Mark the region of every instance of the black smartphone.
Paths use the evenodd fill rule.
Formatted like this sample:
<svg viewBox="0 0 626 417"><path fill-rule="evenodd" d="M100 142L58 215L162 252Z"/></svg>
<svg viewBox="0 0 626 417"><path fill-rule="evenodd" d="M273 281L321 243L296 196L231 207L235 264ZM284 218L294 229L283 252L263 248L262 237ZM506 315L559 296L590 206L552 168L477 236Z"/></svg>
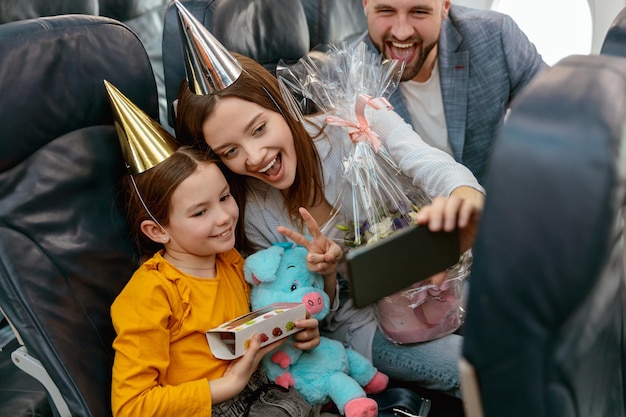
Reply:
<svg viewBox="0 0 626 417"><path fill-rule="evenodd" d="M456 229L452 232L430 232L426 226L412 226L397 231L388 237L370 245L363 246L350 250L346 255L348 277L351 282L352 297L355 307L363 307L386 296L391 295L450 267L459 261L460 253L459 233Z"/></svg>

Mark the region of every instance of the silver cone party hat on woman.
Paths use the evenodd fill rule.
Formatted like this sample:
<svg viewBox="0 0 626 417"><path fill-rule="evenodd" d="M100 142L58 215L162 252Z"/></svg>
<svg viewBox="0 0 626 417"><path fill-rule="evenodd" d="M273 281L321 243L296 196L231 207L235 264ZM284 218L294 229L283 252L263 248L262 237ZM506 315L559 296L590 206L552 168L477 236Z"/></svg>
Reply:
<svg viewBox="0 0 626 417"><path fill-rule="evenodd" d="M178 12L178 20L185 64L186 75L190 90L197 95L207 95L223 89L229 86L238 79L242 71L240 64L220 42L177 0L174 1Z"/></svg>

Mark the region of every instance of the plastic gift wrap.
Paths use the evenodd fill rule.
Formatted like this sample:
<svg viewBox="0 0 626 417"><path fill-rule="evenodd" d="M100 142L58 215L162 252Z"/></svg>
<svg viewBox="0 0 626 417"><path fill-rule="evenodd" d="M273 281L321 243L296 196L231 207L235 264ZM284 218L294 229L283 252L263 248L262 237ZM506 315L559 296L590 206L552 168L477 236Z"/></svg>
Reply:
<svg viewBox="0 0 626 417"><path fill-rule="evenodd" d="M416 283L404 290L390 296L384 297L376 303L376 313L379 321L379 325L387 338L396 343L409 343L422 342L436 339L452 333L458 329L464 320L464 310L463 303L464 297L463 284L465 279L469 274L472 262L471 250L461 255L461 260L456 264L432 279ZM438 277L443 281L437 284L431 283Z"/></svg>
<svg viewBox="0 0 626 417"><path fill-rule="evenodd" d="M329 46L322 53L319 49L291 65L278 64L277 73L281 90L294 107L294 117L313 106L325 115L326 124L344 127L352 142L350 151L343 161L344 183L337 199L333 203L333 216L329 222L342 231L344 244L349 248L370 244L385 238L399 229L416 224L416 215L420 208L430 203L431 199L422 189L414 185L409 177L402 173L385 148L385 140L371 130L369 120L374 111L384 108L392 108L387 99L398 86L404 64L394 60L383 60L379 54L370 51L363 42L355 47L344 44ZM460 263L443 272L445 278L439 286L422 281L398 293L378 301L376 310L381 328L389 339L398 343L409 343L430 340L452 332L458 328L462 321L461 305L463 280L469 272L468 256L462 256Z"/></svg>
<svg viewBox="0 0 626 417"><path fill-rule="evenodd" d="M310 103L326 114L325 122L331 125L344 126L353 143L349 154L343 161L344 185L337 200L332 202L335 219L340 218L338 226L344 233L344 243L350 248L374 242L387 236L394 231L415 223L415 215L420 208L430 202L430 198L420 189L412 184L410 179L402 173L386 151L383 140L371 130L367 116L375 109L392 108L386 98L397 88L403 69L403 62L392 60L383 60L379 55L369 51L364 42L353 48L344 43L338 46L329 46L325 52L318 51L299 60L296 64L289 66L279 65L277 72L281 85L289 90L295 96L300 108L311 108Z"/></svg>

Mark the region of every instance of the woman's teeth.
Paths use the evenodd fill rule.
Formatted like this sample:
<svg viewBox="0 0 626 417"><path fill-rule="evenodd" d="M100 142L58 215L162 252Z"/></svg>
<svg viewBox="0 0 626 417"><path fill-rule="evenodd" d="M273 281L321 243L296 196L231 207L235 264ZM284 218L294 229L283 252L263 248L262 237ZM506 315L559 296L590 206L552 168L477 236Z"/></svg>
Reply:
<svg viewBox="0 0 626 417"><path fill-rule="evenodd" d="M263 168L259 170L260 173L264 173L274 166L274 165L276 162L277 158L275 158Z"/></svg>

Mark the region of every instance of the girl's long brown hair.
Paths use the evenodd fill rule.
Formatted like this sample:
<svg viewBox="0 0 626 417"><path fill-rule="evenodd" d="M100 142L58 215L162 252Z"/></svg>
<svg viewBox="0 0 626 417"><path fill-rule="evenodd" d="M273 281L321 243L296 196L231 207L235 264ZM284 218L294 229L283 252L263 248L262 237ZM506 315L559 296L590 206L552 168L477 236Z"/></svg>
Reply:
<svg viewBox="0 0 626 417"><path fill-rule="evenodd" d="M244 70L240 76L231 86L209 95L194 95L184 80L179 90L176 117L176 135L179 142L192 145L210 152L203 136L202 125L222 97L236 97L259 105L269 110L281 113L292 134L297 157L297 165L294 183L288 190L285 200L285 207L294 223L303 226L298 212L299 207L309 207L323 201L323 175L319 156L312 138L301 123L292 117L280 92L277 79L259 63L247 57L234 53ZM225 174L235 198L240 208L240 225L237 229L236 246L242 253L249 253L256 250L245 236L244 230L245 218L245 197L247 177L235 174L225 169Z"/></svg>

